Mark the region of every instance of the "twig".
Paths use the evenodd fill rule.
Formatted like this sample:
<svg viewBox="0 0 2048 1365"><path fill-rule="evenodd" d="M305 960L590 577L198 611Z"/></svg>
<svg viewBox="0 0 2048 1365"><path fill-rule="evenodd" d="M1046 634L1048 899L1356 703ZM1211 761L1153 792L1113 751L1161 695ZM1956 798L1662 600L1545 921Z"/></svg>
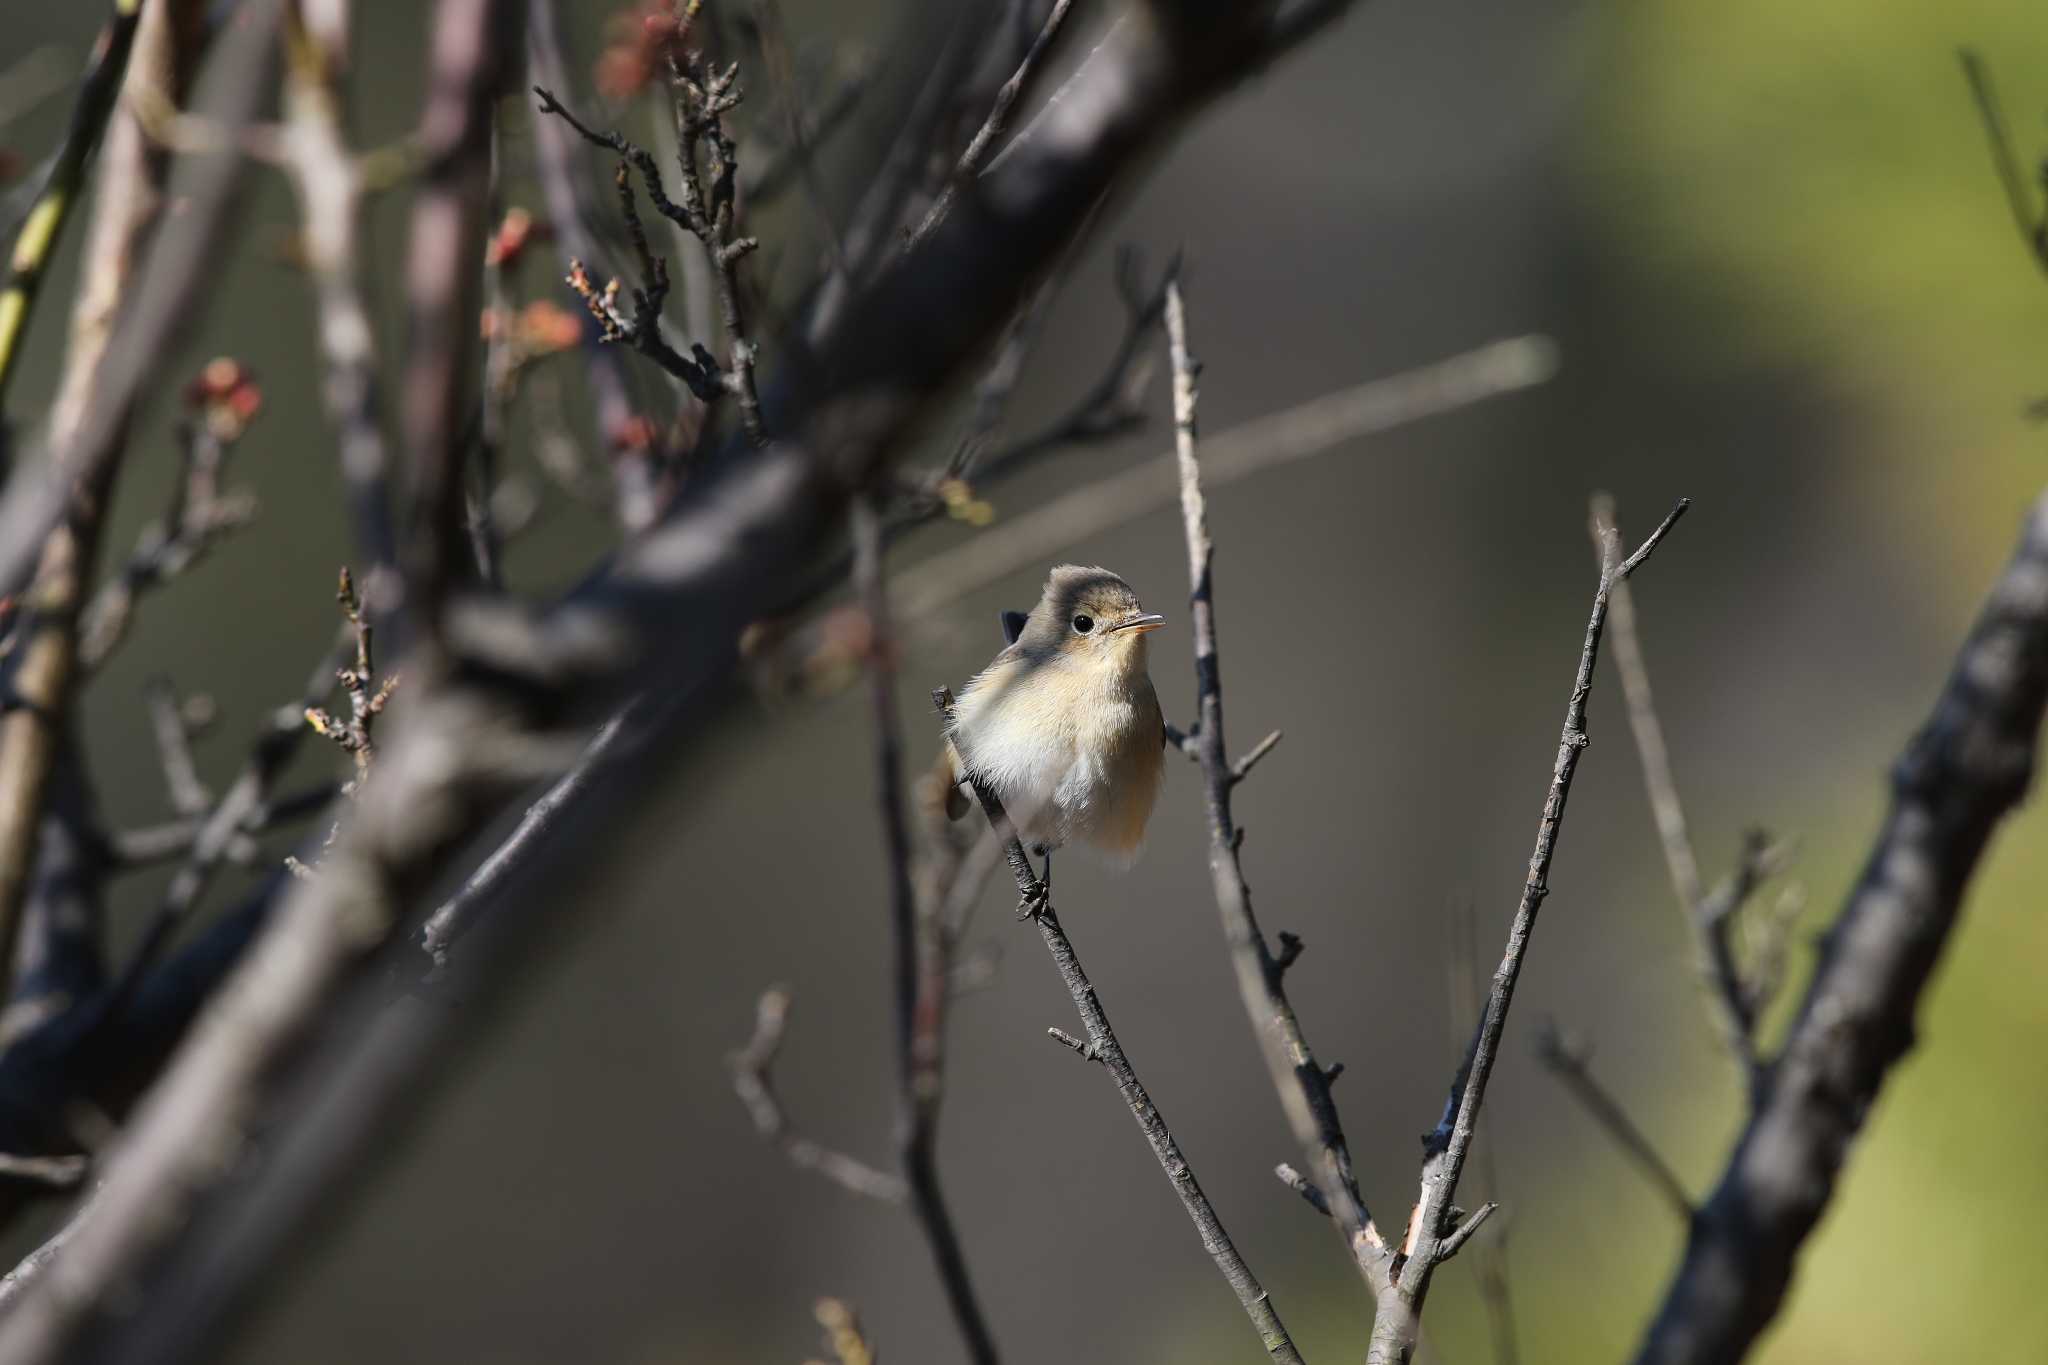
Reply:
<svg viewBox="0 0 2048 1365"><path fill-rule="evenodd" d="M2048 216L2037 212L2014 153L2010 134L1987 66L1976 50L1964 46L1957 52L1989 142L1996 167L2016 229L2042 269L2048 269Z"/></svg>
<svg viewBox="0 0 2048 1365"><path fill-rule="evenodd" d="M616 520L627 533L637 533L652 523L659 506L655 464L650 447L622 448L617 443L629 430L634 414L620 357L607 347L586 345L582 350L600 445L614 446L611 472ZM534 170L543 192L549 220L565 254L572 259L596 260L596 243L589 226L592 216L577 168L574 137L562 122L535 108L532 112ZM529 67L535 81L549 89L567 89L567 71L557 27L554 0L529 0L527 26Z"/></svg>
<svg viewBox="0 0 2048 1365"><path fill-rule="evenodd" d="M875 1365L876 1355L852 1308L841 1300L827 1297L817 1301L813 1315L826 1332L826 1343L840 1365Z"/></svg>
<svg viewBox="0 0 2048 1365"><path fill-rule="evenodd" d="M1476 1270L1480 1294L1486 1309L1492 1348L1492 1365L1518 1365L1519 1350L1508 1255L1510 1220L1503 1219L1496 1233L1480 1250ZM1462 897L1449 918L1454 930L1447 958L1452 1045L1462 1050L1467 1044L1464 1032L1470 1020L1479 1013L1479 978L1485 975L1485 964L1479 957L1473 901ZM1495 1158L1496 1141L1475 1140L1472 1159L1483 1195L1494 1196L1502 1191Z"/></svg>
<svg viewBox="0 0 2048 1365"><path fill-rule="evenodd" d="M1671 1208L1682 1225L1688 1225L1695 1213L1693 1202L1681 1179L1619 1102L1591 1073L1586 1048L1568 1043L1552 1020L1546 1019L1539 1023L1534 1040L1535 1054L1638 1169L1650 1185Z"/></svg>
<svg viewBox="0 0 2048 1365"><path fill-rule="evenodd" d="M109 873L135 870L189 857L207 824L212 807L203 812L104 835ZM307 819L327 809L339 793L336 783L321 783L263 802L253 809L224 847L220 860L239 866L252 866L261 854L255 836ZM303 730L302 716L294 730Z"/></svg>
<svg viewBox="0 0 2048 1365"><path fill-rule="evenodd" d="M323 403L336 435L338 457L366 591L374 615L394 614L400 603L398 540L389 485L391 460L385 441L374 329L366 302L360 247L365 198L371 168L366 158L352 151L347 141L341 80L348 56L347 9L325 6L326 25L309 25L303 6L292 5L287 16L283 122L277 135L283 164L298 201L304 258L318 308Z"/></svg>
<svg viewBox="0 0 2048 1365"><path fill-rule="evenodd" d="M123 566L99 589L85 607L78 648L80 666L89 672L98 669L126 637L137 601L145 593L177 577L202 559L217 541L252 520L256 505L252 493L222 489L220 481L233 440L225 440L203 420L184 422L178 434L183 472L175 484L166 515L145 528ZM233 361L216 361L207 367L208 371Z"/></svg>
<svg viewBox="0 0 2048 1365"><path fill-rule="evenodd" d="M445 966L451 946L470 926L492 896L511 881L560 817L601 775L631 752L642 728L642 704L637 698L601 725L578 760L527 808L517 825L455 892L426 919L419 944L437 968Z"/></svg>
<svg viewBox="0 0 2048 1365"><path fill-rule="evenodd" d="M1367 381L1235 427L1204 443L1204 483L1212 490L1274 467L1326 451L1341 443L1542 383L1555 371L1555 349L1546 338L1524 337L1500 342L1390 378ZM1155 508L1172 504L1177 495L1174 476L1165 462L1146 459L1121 472L1068 491L957 546L922 559L900 574L891 589L905 620L937 620L943 607L994 583L1020 566L1043 562L1062 547L1114 527Z"/></svg>
<svg viewBox="0 0 2048 1365"><path fill-rule="evenodd" d="M109 123L121 88L143 8L142 0L115 0L108 24L95 47L58 154L14 241L4 285L0 285L0 402L4 399L17 367L23 337L39 290L73 206L82 198L86 168Z"/></svg>
<svg viewBox="0 0 2048 1365"><path fill-rule="evenodd" d="M757 207L778 197L802 172L807 158L813 160L826 141L858 123L850 116L874 83L874 64L856 52L843 59L832 87L814 107L801 109L803 142L793 141L762 156L752 157L742 171L738 193L742 202Z"/></svg>
<svg viewBox="0 0 2048 1365"><path fill-rule="evenodd" d="M300 702L278 709L262 727L239 774L223 795L215 801L190 838L185 861L172 878L125 969L103 1003L94 1032L107 1035L139 991L153 966L203 897L220 865L229 859L237 845L266 824L275 810L268 797L273 783L288 764L308 731L305 712L330 689L335 673L332 655L323 658L307 683Z"/></svg>
<svg viewBox="0 0 2048 1365"><path fill-rule="evenodd" d="M614 151L622 160L615 178L621 214L646 284L633 290L634 309L630 315L617 306L618 281L599 287L589 278L581 260L571 259L568 281L605 328L606 340L624 340L686 385L693 396L706 402L743 389L738 371L725 372L700 342L692 342L688 357L667 343L660 330L660 311L670 287L665 259L654 253L635 208L627 166L637 172L651 203L664 218L706 241L707 254L717 251L698 231L713 232L699 209L678 205L669 199L652 155L617 132L599 133L579 120L546 88L535 86L541 113L556 115L588 143ZM701 190L685 189L686 201L701 202ZM685 142L678 156L687 161L693 153ZM751 366L751 347L743 351Z"/></svg>
<svg viewBox="0 0 2048 1365"><path fill-rule="evenodd" d="M206 289L216 279L210 258L216 236L228 218L245 162L240 155L221 153L202 159L181 199L181 209L154 236L147 259L134 268L132 290L101 362L96 366L92 397L75 432L44 459L20 459L0 507L0 597L20 594L50 530L63 518L77 488L98 486L119 455L140 393L165 358L177 352L176 337L199 321L217 290ZM269 92L280 0L252 0L225 34L214 67L219 79L209 86L220 98L211 116L229 128L245 127Z"/></svg>
<svg viewBox="0 0 2048 1365"><path fill-rule="evenodd" d="M2031 508L2017 550L1994 586L1934 710L1893 768L1891 806L1862 873L1824 941L1823 954L1774 1066L1772 1083L1694 1221L1685 1256L1637 1358L1646 1365L1737 1360L1774 1317L1789 1284L1797 1252L1827 1206L1843 1166L1889 1072L1913 1045L1915 1008L1961 913L1964 892L1994 830L2028 791L2048 689L2048 494Z"/></svg>
<svg viewBox="0 0 2048 1365"><path fill-rule="evenodd" d="M1327 1217L1332 1216L1332 1211L1320 1188L1288 1163L1282 1162L1275 1167L1275 1173L1281 1182L1301 1196L1306 1203L1317 1212Z"/></svg>
<svg viewBox="0 0 2048 1365"><path fill-rule="evenodd" d="M1051 45L1072 4L1072 0L1055 0L1047 19L1016 70L999 89L990 113L956 163L943 190L906 243L905 251L914 250L948 214L961 184L970 182L978 172L991 147L1004 131L1013 108L1043 55Z"/></svg>
<svg viewBox="0 0 2048 1365"><path fill-rule="evenodd" d="M1117 292L1124 310L1124 326L1117 345L1098 380L1063 413L1037 431L987 453L975 449L956 459L958 477L1001 477L1024 463L1056 447L1115 439L1136 429L1145 421L1144 393L1153 375L1151 342L1163 319L1166 285L1181 269L1178 255L1169 261L1154 284L1144 285L1142 256L1128 246L1118 251L1115 269Z"/></svg>
<svg viewBox="0 0 2048 1365"><path fill-rule="evenodd" d="M79 612L87 601L136 389L122 392L114 372L126 354L111 355L95 311L103 301L110 312L130 295L147 296L153 282L138 273L138 248L155 223L165 168L126 124L102 176L59 402L53 405L48 435L53 454L10 483L6 506L0 507L0 557L14 565L1 573L0 598L22 593L21 579L34 564L34 591L21 594L25 612L10 641L12 704L0 719L0 983L13 980L34 842L80 676ZM63 146L36 203L23 224L9 266L9 277L0 285L0 398L13 373L37 287L54 253L69 207L80 196L87 161L107 125L117 91L176 81L180 68L163 50L171 47L169 19L160 3L142 24L139 0L120 0L94 65L90 69ZM142 35L161 59L128 70L131 50ZM138 323L154 320L143 297L135 298L129 316ZM212 203L193 205L203 223ZM112 408L119 415L113 426L104 421Z"/></svg>
<svg viewBox="0 0 2048 1365"><path fill-rule="evenodd" d="M1265 1290L1236 1250L1156 1105L1144 1088L1120 1046L1099 999L1058 920L1048 892L1035 875L1002 802L985 784L975 781L974 792L1010 866L1020 898L1020 911L1027 912L1037 925L1086 1029L1087 1040L1083 1050L1090 1049L1110 1074L1219 1270L1237 1295L1270 1357L1277 1361L1298 1363L1301 1359ZM943 689L933 695L943 710L950 710L952 695Z"/></svg>
<svg viewBox="0 0 2048 1365"><path fill-rule="evenodd" d="M1349 1255L1376 1296L1391 1284L1391 1255L1363 1199L1330 1087L1332 1074L1317 1062L1285 990L1284 969L1268 946L1256 918L1241 863L1242 832L1235 823L1231 802L1239 774L1226 748L1212 574L1213 551L1196 448L1197 366L1189 347L1185 307L1177 274L1169 274L1164 291L1164 315L1173 379L1173 406L1180 499L1188 559L1197 711L1196 742L1204 784L1204 809L1213 887L1243 1006L1264 1055L1281 1107L1310 1160Z"/></svg>
<svg viewBox="0 0 2048 1365"><path fill-rule="evenodd" d="M727 349L727 383L739 402L743 429L757 446L766 439L755 381L756 348L748 334L736 271L737 261L758 247L757 239L736 234L738 159L734 142L724 128L723 114L741 103L737 62L721 72L694 51L687 67L674 70L675 115L679 136L679 187L685 219L677 220L701 240L713 274ZM697 167L697 146L701 142L709 162L708 179Z"/></svg>
<svg viewBox="0 0 2048 1365"><path fill-rule="evenodd" d="M1477 1117L1497 1054L1512 997L1541 904L1549 893L1548 876L1575 769L1587 743L1586 706L1614 585L1627 579L1654 551L1690 505L1683 498L1631 557L1621 560L1618 534L1608 533L1598 582L1527 876L1500 965L1496 971L1468 1058L1453 1083L1442 1119L1427 1139L1419 1193L1406 1239L1395 1294L1381 1298L1369 1359L1373 1365L1392 1365L1410 1359L1418 1337L1421 1309L1434 1268L1441 1260L1444 1241L1454 1233L1450 1223L1452 1199L1476 1130Z"/></svg>
<svg viewBox="0 0 2048 1365"><path fill-rule="evenodd" d="M788 988L777 986L763 993L758 1003L755 1033L746 1046L728 1057L735 1087L759 1134L777 1145L794 1166L820 1174L854 1193L891 1202L901 1202L907 1197L905 1183L893 1174L879 1170L794 1132L773 1089L771 1070L785 1034L791 998Z"/></svg>
<svg viewBox="0 0 2048 1365"><path fill-rule="evenodd" d="M975 1291L960 1238L943 1194L937 1163L937 1128L943 1089L943 1043L949 985L950 946L945 925L936 913L920 914L911 874L910 843L895 683L894 641L884 576L881 521L871 499L855 501L852 514L856 586L869 621L869 668L876 739L877 791L887 860L899 1072L899 1152L912 1207L924 1234L970 1359L981 1365L993 1365L999 1353Z"/></svg>
<svg viewBox="0 0 2048 1365"><path fill-rule="evenodd" d="M181 815L190 816L210 808L213 799L199 777L191 745L191 733L173 688L167 679L157 677L145 684L144 694L172 809Z"/></svg>
<svg viewBox="0 0 2048 1365"><path fill-rule="evenodd" d="M760 50L777 84L788 144L805 199L818 223L826 249L829 272L842 275L848 271L844 244L836 221L827 205L816 169L812 140L814 127L806 109L779 6L775 0L752 0L752 10Z"/></svg>
<svg viewBox="0 0 2048 1365"><path fill-rule="evenodd" d="M510 0L437 0L431 25L427 97L421 120L422 181L413 202L406 273L409 343L402 388L403 427L411 461L407 543L401 560L407 605L426 639L439 641L446 600L464 574L464 426L478 340L479 294L494 101L503 88L506 69L519 50L516 31L524 9Z"/></svg>
<svg viewBox="0 0 2048 1365"><path fill-rule="evenodd" d="M1631 590L1623 581L1614 586L1611 599L1613 654L1652 812L1675 893L1694 935L1696 970L1712 1007L1726 1048L1740 1070L1751 1105L1759 1100L1769 1075L1755 1036L1758 1012L1733 953L1729 936L1733 918L1760 880L1774 871L1779 855L1761 838L1748 839L1737 871L1711 894L1706 891L1694 852L1660 720L1656 710L1637 628ZM1611 498L1597 494L1592 503L1591 532L1598 555L1616 532Z"/></svg>

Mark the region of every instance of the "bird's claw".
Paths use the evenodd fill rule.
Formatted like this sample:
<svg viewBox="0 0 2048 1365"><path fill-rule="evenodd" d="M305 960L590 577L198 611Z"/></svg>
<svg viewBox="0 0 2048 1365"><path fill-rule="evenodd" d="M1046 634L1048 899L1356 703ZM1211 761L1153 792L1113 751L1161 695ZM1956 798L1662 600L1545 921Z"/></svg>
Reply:
<svg viewBox="0 0 2048 1365"><path fill-rule="evenodd" d="M1015 916L1018 921L1037 919L1050 908L1049 892L1042 881L1034 884L1029 894L1021 898L1016 909Z"/></svg>

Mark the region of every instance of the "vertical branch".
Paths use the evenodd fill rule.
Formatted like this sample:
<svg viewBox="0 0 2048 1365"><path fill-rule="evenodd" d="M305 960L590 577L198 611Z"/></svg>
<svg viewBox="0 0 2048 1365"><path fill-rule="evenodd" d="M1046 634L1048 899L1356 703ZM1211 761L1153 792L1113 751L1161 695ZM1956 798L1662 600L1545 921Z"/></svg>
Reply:
<svg viewBox="0 0 2048 1365"><path fill-rule="evenodd" d="M106 458L65 493L64 515L40 542L35 577L19 632L10 703L0 718L0 994L12 979L21 912L31 876L36 834L80 671L79 630L126 421L111 433ZM181 75L166 2L149 7L150 23L142 25L140 0L121 0L79 101L60 159L18 239L10 279L0 298L0 395L4 395L40 277L80 188L87 160L107 125L118 89L135 86L138 97L175 94ZM163 158L153 155L130 115L105 166L80 293L80 317L70 343L51 432L55 450L68 452L85 414L81 393L91 392L108 344L94 310L100 300L120 300L133 284L137 250L156 220L165 169ZM147 28L145 61L129 67L142 28Z"/></svg>
<svg viewBox="0 0 2048 1365"><path fill-rule="evenodd" d="M461 574L464 552L463 428L477 339L492 108L513 49L508 40L521 11L510 0L439 0L434 12L427 102L420 129L426 171L413 211L407 285L409 303L404 422L413 461L406 565L409 604L418 610L422 629L433 635L446 597Z"/></svg>
<svg viewBox="0 0 2048 1365"><path fill-rule="evenodd" d="M1587 744L1586 707L1613 588L1646 561L1690 505L1682 498L1651 536L1627 560L1621 560L1618 536L1610 531L1603 548L1600 578L1584 639L1526 879L1501 962L1497 967L1468 1059L1455 1080L1442 1119L1427 1140L1418 1198L1412 1215L1394 1293L1381 1296L1369 1358L1373 1365L1396 1365L1411 1358L1419 1335L1421 1310L1433 1272L1455 1248L1467 1226L1452 1227L1452 1200L1475 1134L1478 1112L1497 1057L1506 1019L1539 910L1549 892L1548 877L1577 764Z"/></svg>
<svg viewBox="0 0 2048 1365"><path fill-rule="evenodd" d="M910 844L895 689L895 645L887 602L881 519L870 497L858 498L852 506L856 583L870 624L869 665L877 749L878 791L888 869L900 1090L899 1147L913 1211L924 1233L971 1361L993 1365L998 1351L973 1287L958 1234L945 1201L937 1167L937 1129L943 1081L942 1051L948 977L946 930L936 914L920 915L910 873Z"/></svg>
<svg viewBox="0 0 2048 1365"><path fill-rule="evenodd" d="M1281 1106L1323 1184L1325 1197L1348 1252L1377 1297L1391 1286L1391 1255L1363 1200L1331 1090L1331 1073L1316 1060L1285 991L1284 974L1300 943L1290 938L1284 961L1273 953L1257 923L1240 860L1242 840L1231 810L1231 792L1249 765L1233 765L1226 750L1212 577L1213 555L1196 447L1198 366L1189 349L1185 306L1177 274L1170 274L1165 286L1164 312L1172 370L1176 460L1188 557L1198 716L1191 739L1202 771L1211 878L1243 1004L1268 1066Z"/></svg>
<svg viewBox="0 0 2048 1365"><path fill-rule="evenodd" d="M630 534L645 529L655 518L659 503L652 454L648 447L631 448L621 444L634 415L621 360L613 348L585 343L582 348L600 442L615 449L612 468L615 514L622 529ZM590 226L590 212L577 167L574 137L562 122L536 109L531 113L535 169L553 228L567 257L593 263L598 257ZM528 0L528 63L534 83L567 93L569 84L552 0Z"/></svg>
<svg viewBox="0 0 2048 1365"><path fill-rule="evenodd" d="M288 175L299 201L305 258L318 310L318 338L323 362L322 397L336 433L339 460L368 600L374 613L391 614L399 602L398 551L389 486L389 462L380 411L374 331L364 296L360 250L366 168L346 142L341 78L348 60L348 8L345 0L320 7L321 24L307 23L306 7L294 5L287 16L283 127L280 142Z"/></svg>
<svg viewBox="0 0 2048 1365"><path fill-rule="evenodd" d="M1625 582L1615 583L1611 598L1613 656L1641 765L1646 790L1675 893L1694 935L1696 967L1727 1049L1740 1070L1752 1105L1759 1099L1768 1070L1756 1046L1756 1009L1738 971L1730 938L1731 922L1741 895L1709 896L1704 887L1651 689L1639 637L1631 591ZM1603 547L1615 531L1612 502L1603 496L1594 500L1591 527L1596 547Z"/></svg>

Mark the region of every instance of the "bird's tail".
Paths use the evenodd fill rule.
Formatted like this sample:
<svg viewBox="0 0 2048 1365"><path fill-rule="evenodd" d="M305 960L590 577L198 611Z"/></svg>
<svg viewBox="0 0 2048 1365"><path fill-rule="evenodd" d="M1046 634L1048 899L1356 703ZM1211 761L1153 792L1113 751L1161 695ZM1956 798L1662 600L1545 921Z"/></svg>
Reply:
<svg viewBox="0 0 2048 1365"><path fill-rule="evenodd" d="M956 755L950 742L945 742L927 773L917 785L917 800L927 811L942 812L947 821L959 821L970 809Z"/></svg>

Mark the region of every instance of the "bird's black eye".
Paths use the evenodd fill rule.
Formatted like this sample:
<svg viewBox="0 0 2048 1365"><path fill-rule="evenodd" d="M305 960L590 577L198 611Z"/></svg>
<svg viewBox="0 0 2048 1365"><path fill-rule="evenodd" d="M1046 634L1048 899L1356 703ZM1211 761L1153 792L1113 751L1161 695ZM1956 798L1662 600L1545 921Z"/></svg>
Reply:
<svg viewBox="0 0 2048 1365"><path fill-rule="evenodd" d="M1078 614L1072 618L1072 627L1078 634L1087 634L1093 630L1095 623L1092 617L1085 614Z"/></svg>

